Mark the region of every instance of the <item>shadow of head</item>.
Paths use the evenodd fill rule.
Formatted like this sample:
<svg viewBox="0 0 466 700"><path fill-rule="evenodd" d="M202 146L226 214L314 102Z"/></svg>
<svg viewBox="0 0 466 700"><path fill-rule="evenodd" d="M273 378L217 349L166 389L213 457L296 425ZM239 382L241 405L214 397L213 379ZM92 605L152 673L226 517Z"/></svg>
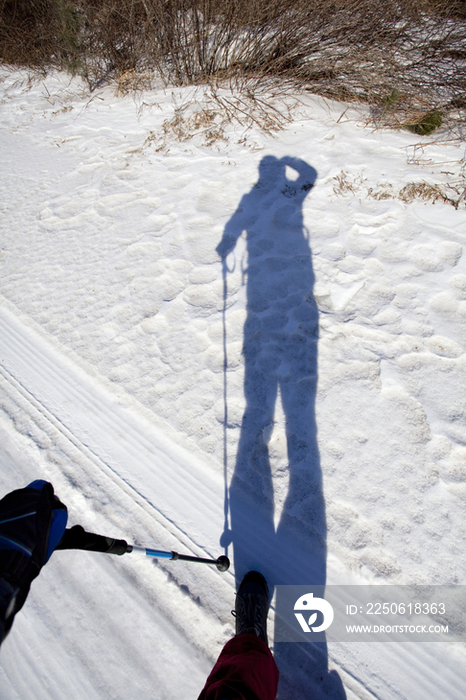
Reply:
<svg viewBox="0 0 466 700"><path fill-rule="evenodd" d="M316 180L317 176L316 170L299 159L288 156L283 157L279 159L274 156L268 155L262 158L259 164L259 178L257 186L269 189L295 183L299 180L299 185L298 189L305 193L309 192ZM287 167L295 172L295 176L288 178Z"/></svg>

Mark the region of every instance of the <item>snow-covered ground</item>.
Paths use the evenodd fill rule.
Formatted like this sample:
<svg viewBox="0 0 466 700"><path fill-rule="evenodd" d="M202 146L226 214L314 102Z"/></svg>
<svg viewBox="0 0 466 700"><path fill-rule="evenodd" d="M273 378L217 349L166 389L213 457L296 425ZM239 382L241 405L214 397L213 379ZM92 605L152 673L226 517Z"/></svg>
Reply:
<svg viewBox="0 0 466 700"><path fill-rule="evenodd" d="M1 494L39 477L49 479L69 509L69 523L139 544L215 557L227 551L233 567L225 574L201 565L68 551L55 553L37 581L0 654L0 696L6 700L196 698L221 647L232 636L235 581L250 567L263 571L271 583L462 584L465 578L466 433L465 429L466 361L466 208L405 196L410 192L444 188L464 176L464 142L365 128L363 112L312 97L302 98L285 130L267 135L256 126L222 125L203 92L158 90L117 97L109 86L88 94L79 82L57 74L29 84L24 73L1 73L2 205L0 267ZM312 646L276 645L275 653L281 672L280 698L451 700L463 698L466 679L465 646L458 644L352 644L331 644L317 655Z"/></svg>

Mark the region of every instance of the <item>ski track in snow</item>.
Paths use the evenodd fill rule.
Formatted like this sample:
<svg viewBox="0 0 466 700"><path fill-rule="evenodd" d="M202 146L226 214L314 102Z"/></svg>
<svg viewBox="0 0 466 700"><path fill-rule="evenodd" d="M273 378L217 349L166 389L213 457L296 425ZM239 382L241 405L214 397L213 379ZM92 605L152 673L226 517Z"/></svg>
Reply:
<svg viewBox="0 0 466 700"><path fill-rule="evenodd" d="M4 493L38 474L51 480L70 511L70 523L146 545L216 557L223 528L224 360L222 310L226 303L228 476L233 471L244 409L243 329L247 316L246 284L249 249L243 236L228 257L228 297L223 299L222 269L216 249L243 195L252 191L263 155L297 156L317 171L316 183L302 204L303 225L311 250L315 282L309 285L319 311L318 373L316 418L327 522L327 583L463 583L465 570L463 513L466 488L465 382L466 264L463 249L466 214L447 205L334 195L335 178L342 170L373 185L390 181L398 187L423 177L442 182L441 159L454 169L462 154L456 144L427 146L424 167L406 163L413 135L366 131L351 121L336 123L342 109L311 98L291 125L275 139L252 129L246 134L231 125L227 141L208 148L199 135L183 143L162 144L155 136L173 110L173 95L160 91L137 99L114 98L107 88L90 99L60 75L26 91L12 74L5 77L0 117L4 159L12 164L1 184L4 206L2 218L0 340L3 429L7 446L1 483ZM218 651L233 632L234 571L221 574L207 567L57 552L39 579L2 652L0 687L6 698L49 698L70 697L196 697ZM461 698L464 694L464 649L462 645L347 645L329 646L329 664L340 674L348 698ZM289 489L286 418L279 394L272 423L264 431L274 479L275 525L279 522ZM297 580L306 546L288 540L288 560L263 538L266 530L252 518L250 550L269 577ZM297 225L277 195L261 212L258 227L293 232ZM293 679L294 669L283 661L281 697L307 697L306 679ZM278 289L283 280L280 272L269 272ZM263 243L260 255L269 260L270 243ZM76 608L70 612L67 596L76 596Z"/></svg>

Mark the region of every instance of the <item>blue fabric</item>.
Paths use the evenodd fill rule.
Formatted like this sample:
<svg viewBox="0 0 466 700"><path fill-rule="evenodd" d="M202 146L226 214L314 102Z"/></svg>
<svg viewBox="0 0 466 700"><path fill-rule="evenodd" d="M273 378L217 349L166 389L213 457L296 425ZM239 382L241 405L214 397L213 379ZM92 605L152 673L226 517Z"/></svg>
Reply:
<svg viewBox="0 0 466 700"><path fill-rule="evenodd" d="M47 563L51 556L55 548L62 538L66 528L66 524L68 521L68 511L61 508L57 508L52 513L52 521L51 521L49 537L45 562ZM26 486L29 489L35 489L41 492L47 482L42 479L37 479Z"/></svg>
<svg viewBox="0 0 466 700"><path fill-rule="evenodd" d="M61 540L65 531L68 517L67 511L62 509L53 510L52 517L52 522L49 537L46 558L46 562L48 561L51 555Z"/></svg>
<svg viewBox="0 0 466 700"><path fill-rule="evenodd" d="M47 482L44 480L35 480L28 485L27 488L33 488L40 491L44 487Z"/></svg>
<svg viewBox="0 0 466 700"><path fill-rule="evenodd" d="M0 550L17 550L27 557L31 557L37 546L43 552L40 556L41 560L37 562L40 567L48 561L52 553L62 538L65 531L68 516L66 508L53 493L53 487L43 479L33 480L26 488L13 492L3 499L0 504Z"/></svg>
<svg viewBox="0 0 466 700"><path fill-rule="evenodd" d="M68 514L66 509L61 508L53 510L48 542L46 557L46 562L49 560L51 555L62 538L65 531L68 517ZM44 480L39 479L30 483L27 488L32 488L41 491L47 482Z"/></svg>
<svg viewBox="0 0 466 700"><path fill-rule="evenodd" d="M67 521L67 508L54 493L52 484L40 479L30 483L27 487L13 491L0 500L0 645L10 629L15 615L22 607L27 597L31 583L37 576L43 566L48 560L64 534Z"/></svg>

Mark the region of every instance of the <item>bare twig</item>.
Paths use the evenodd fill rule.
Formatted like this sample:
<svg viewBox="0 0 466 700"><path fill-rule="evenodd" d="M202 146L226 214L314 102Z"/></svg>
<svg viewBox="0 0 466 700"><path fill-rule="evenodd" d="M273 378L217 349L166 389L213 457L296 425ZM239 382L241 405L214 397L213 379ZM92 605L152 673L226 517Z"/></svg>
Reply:
<svg viewBox="0 0 466 700"><path fill-rule="evenodd" d="M370 104L373 125L397 128L410 128L422 134L440 123L455 125L466 122L466 5L463 0L334 0L145 0L25 0L20 3L0 2L0 60L11 65L44 69L57 67L82 76L92 88L111 79L119 78L120 91L143 89L151 82L139 76L158 75L166 85L196 85L234 80L248 97L246 106L235 100L234 109L248 111L261 91L261 85L270 80L281 83L281 95L292 85L332 99ZM282 122L267 99L264 109Z"/></svg>

